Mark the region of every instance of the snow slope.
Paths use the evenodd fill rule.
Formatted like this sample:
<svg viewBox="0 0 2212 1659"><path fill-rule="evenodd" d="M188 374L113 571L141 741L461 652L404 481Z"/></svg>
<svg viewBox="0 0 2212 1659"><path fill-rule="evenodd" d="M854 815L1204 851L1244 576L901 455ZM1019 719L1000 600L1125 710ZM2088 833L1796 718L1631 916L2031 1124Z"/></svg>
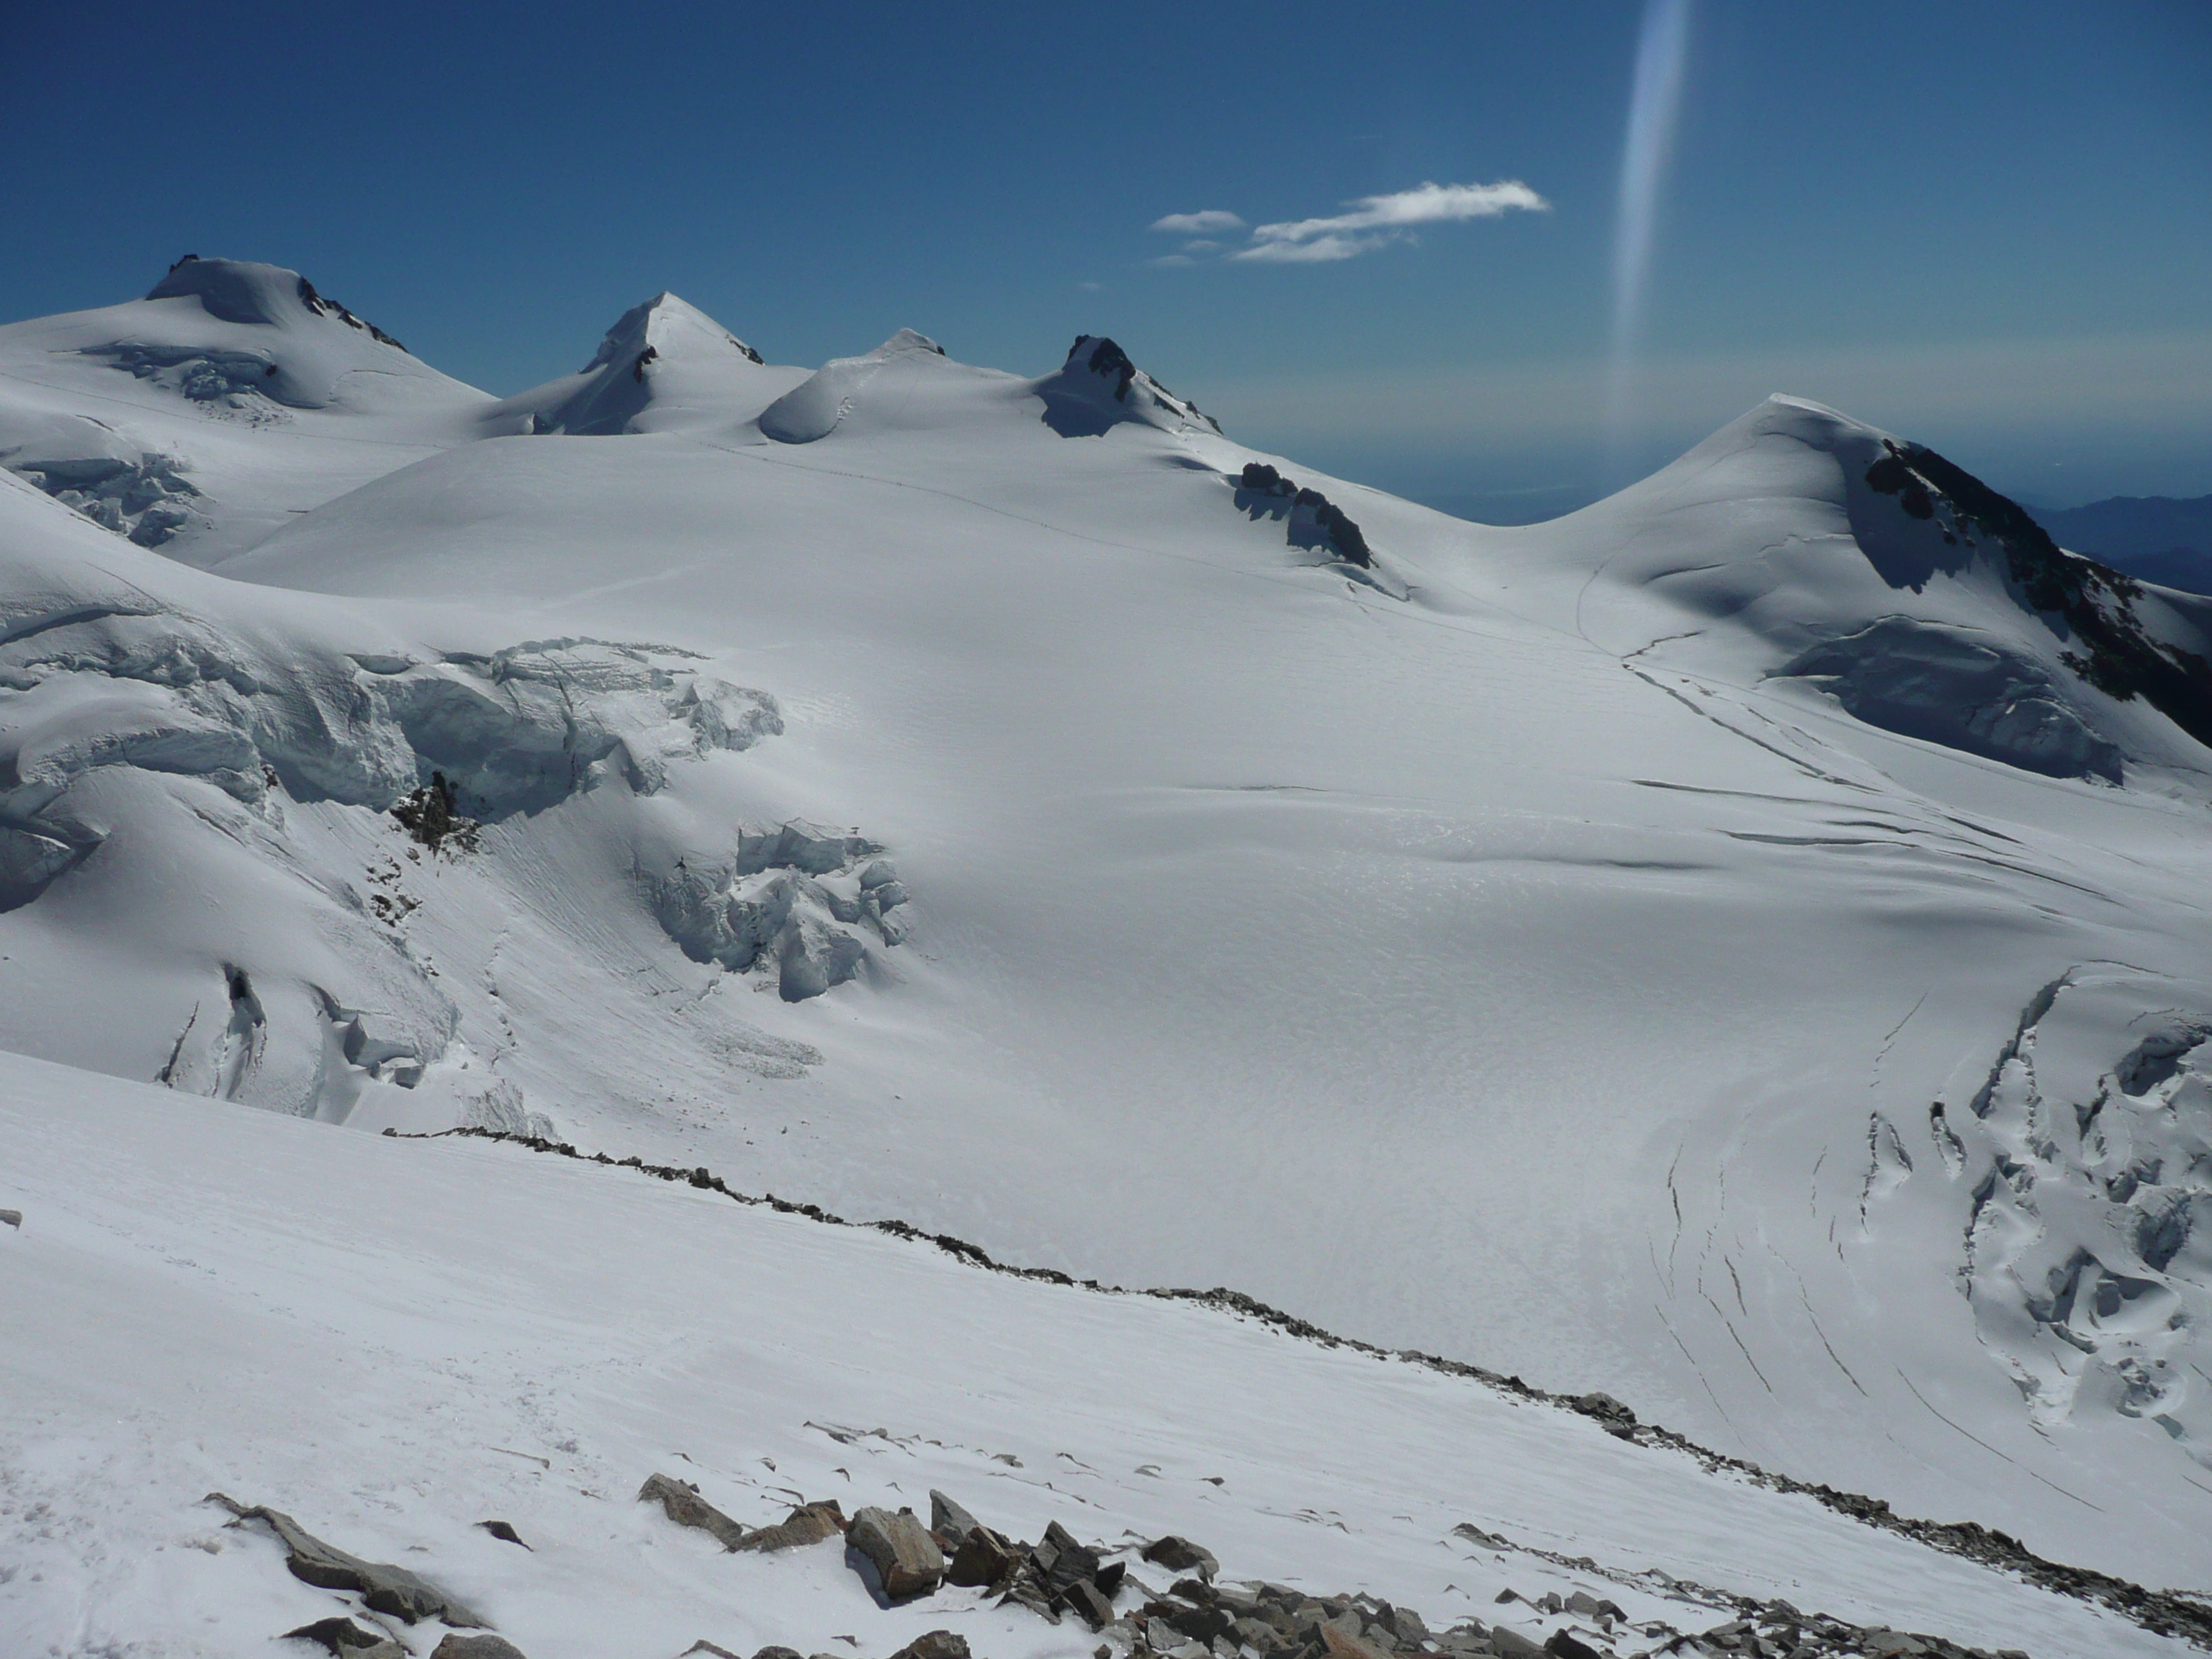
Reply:
<svg viewBox="0 0 2212 1659"><path fill-rule="evenodd" d="M2035 543L1935 459L1816 405L1776 398L1642 485L1550 526L1475 527L1244 448L1094 338L1037 380L961 365L918 336L782 380L666 299L609 336L670 340L668 400L626 344L495 422L304 512L199 576L18 488L0 489L11 621L1 657L18 884L0 921L0 1045L52 1060L368 1127L529 1123L865 1216L897 1215L1018 1259L1129 1284L1228 1284L1351 1335L1466 1358L1559 1389L1604 1389L1709 1445L2151 1583L2203 1587L2212 1457L2212 1069L2203 601L2109 580ZM483 826L476 852L422 848L384 810L439 771ZM1352 563L1301 487L1356 520L1373 562ZM1248 462L1277 467L1291 492L1245 483Z"/></svg>
<svg viewBox="0 0 2212 1659"><path fill-rule="evenodd" d="M1327 1594L1360 1588L1421 1611L1434 1629L1473 1616L1538 1638L1565 1623L1526 1605L1548 1592L1607 1596L1630 1618L1703 1631L1729 1614L1695 1587L1790 1599L1804 1610L2051 1656L2182 1652L2112 1614L1845 1519L1808 1500L1705 1474L1680 1454L1622 1444L1592 1421L1415 1365L1322 1347L1212 1310L1012 1279L967 1267L930 1247L737 1206L719 1194L488 1144L338 1137L308 1123L0 1056L1 1197L24 1221L0 1232L0 1645L11 1654L307 1652L268 1638L349 1607L349 1598L294 1581L265 1533L226 1529L210 1489L285 1510L317 1534L373 1560L404 1562L455 1593L533 1659L681 1653L702 1638L742 1654L769 1643L881 1657L927 1628L951 1628L1002 1659L1075 1659L1098 1638L956 1589L882 1611L831 1542L779 1555L732 1555L632 1498L647 1474L671 1471L749 1527L778 1520L798 1496L919 1507L940 1486L989 1523L1033 1539L1053 1520L1106 1545L1178 1530L1214 1551L1230 1577L1268 1577ZM388 1625L427 1652L437 1626ZM504 1519L526 1549L477 1528Z"/></svg>

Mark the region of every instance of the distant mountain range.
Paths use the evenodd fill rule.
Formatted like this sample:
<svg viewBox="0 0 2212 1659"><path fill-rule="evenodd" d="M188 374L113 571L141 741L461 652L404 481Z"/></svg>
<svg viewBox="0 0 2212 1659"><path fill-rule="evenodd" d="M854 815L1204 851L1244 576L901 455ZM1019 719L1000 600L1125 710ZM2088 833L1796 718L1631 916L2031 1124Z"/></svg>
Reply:
<svg viewBox="0 0 2212 1659"><path fill-rule="evenodd" d="M2193 498L2118 496L2069 509L2038 509L2035 516L2063 547L2088 555L2132 575L2186 592L2212 594L2212 495Z"/></svg>

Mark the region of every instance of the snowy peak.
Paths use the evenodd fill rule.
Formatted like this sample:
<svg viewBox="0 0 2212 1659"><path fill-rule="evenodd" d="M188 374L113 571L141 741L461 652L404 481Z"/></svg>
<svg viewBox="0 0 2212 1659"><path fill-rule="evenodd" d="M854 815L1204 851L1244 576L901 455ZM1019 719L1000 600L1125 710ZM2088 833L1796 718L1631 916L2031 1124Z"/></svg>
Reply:
<svg viewBox="0 0 2212 1659"><path fill-rule="evenodd" d="M625 312L607 331L590 362L575 373L502 401L486 420L490 431L600 436L734 424L749 418L789 380L765 368L759 353L698 308L665 290Z"/></svg>
<svg viewBox="0 0 2212 1659"><path fill-rule="evenodd" d="M286 268L255 262L204 258L186 253L145 296L149 301L196 298L207 314L221 321L247 326L294 327L316 319L330 319L363 333L377 342L404 352L400 341L358 317L343 305L322 296L304 276Z"/></svg>
<svg viewBox="0 0 2212 1659"><path fill-rule="evenodd" d="M670 292L665 291L629 310L609 329L595 355L581 373L617 365L634 368L693 354L714 360L731 352L757 366L763 362L758 352L728 331L708 314Z"/></svg>
<svg viewBox="0 0 2212 1659"><path fill-rule="evenodd" d="M866 356L872 361L890 361L902 356L920 355L946 357L945 348L932 338L913 329L902 327Z"/></svg>
<svg viewBox="0 0 2212 1659"><path fill-rule="evenodd" d="M1200 428L1218 434L1218 424L1192 404L1176 397L1135 365L1126 351L1110 337L1079 336L1060 370L1036 382L1036 393L1045 400L1044 422L1064 437L1101 435L1120 422L1137 422L1166 430Z"/></svg>
<svg viewBox="0 0 2212 1659"><path fill-rule="evenodd" d="M2047 775L2123 783L2131 765L2202 770L2212 730L2212 604L2152 589L2058 549L2023 509L1942 456L1803 399L1772 397L1658 474L1560 525L1613 523L1621 540L1580 543L1599 558L1579 615L1601 637L1650 667L1667 662L1747 684L1770 680L1820 695L1869 726Z"/></svg>
<svg viewBox="0 0 2212 1659"><path fill-rule="evenodd" d="M989 373L953 362L936 341L910 328L903 328L862 356L833 360L761 413L758 422L760 432L775 441L789 444L813 443L848 425L858 414L864 421L884 384L901 388L895 408L911 419L927 421L941 413L942 398L928 397L917 410L908 410L911 392L927 377L937 380L940 390Z"/></svg>

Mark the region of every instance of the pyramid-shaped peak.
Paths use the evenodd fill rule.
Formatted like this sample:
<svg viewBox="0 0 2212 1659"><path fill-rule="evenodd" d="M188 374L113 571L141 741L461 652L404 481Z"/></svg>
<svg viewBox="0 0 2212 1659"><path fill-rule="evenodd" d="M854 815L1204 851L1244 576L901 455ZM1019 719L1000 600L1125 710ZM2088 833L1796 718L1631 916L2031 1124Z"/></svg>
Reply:
<svg viewBox="0 0 2212 1659"><path fill-rule="evenodd" d="M757 365L763 362L761 355L707 313L672 293L664 291L626 311L608 331L592 360L583 367L586 373L618 362L627 366L689 356L714 358L733 352Z"/></svg>
<svg viewBox="0 0 2212 1659"><path fill-rule="evenodd" d="M356 315L344 306L319 294L310 281L297 271L265 263L200 258L188 253L179 259L145 296L147 300L197 299L208 314L222 321L246 325L295 326L318 318L349 327L385 344L405 350L400 341Z"/></svg>

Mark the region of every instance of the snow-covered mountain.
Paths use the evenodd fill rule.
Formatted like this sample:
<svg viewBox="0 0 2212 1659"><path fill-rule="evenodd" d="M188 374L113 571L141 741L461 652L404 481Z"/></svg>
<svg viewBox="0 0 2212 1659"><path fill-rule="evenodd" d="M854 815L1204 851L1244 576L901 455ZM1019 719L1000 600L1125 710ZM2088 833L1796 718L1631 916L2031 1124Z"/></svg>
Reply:
<svg viewBox="0 0 2212 1659"><path fill-rule="evenodd" d="M1350 1337L1468 1360L1568 1394L1599 1389L1714 1449L2148 1584L2203 1589L2212 1506L2212 963L2202 914L2212 855L2212 605L2077 560L1947 459L1807 401L1774 398L1645 483L1559 521L1507 531L1466 524L1242 446L1098 337L1034 380L964 365L913 331L814 372L776 368L672 295L627 313L579 375L501 401L438 377L285 271L198 260L134 304L0 329L0 1046L43 1061L360 1128L529 1130L970 1240L1000 1257L1127 1285L1229 1285ZM404 1184L414 1151L285 1124L283 1146L214 1108L160 1123L161 1146L306 1162L339 1192L349 1153ZM21 1182L89 1240L119 1237L58 1149ZM87 1082L118 1137L139 1135L148 1092ZM1582 1512L1535 1506L1559 1550L1583 1555ZM210 1180L174 1150L164 1214ZM11 1062L21 1099L51 1100L57 1074ZM475 1261L462 1223L423 1261ZM955 1433L918 1405L902 1431Z"/></svg>

